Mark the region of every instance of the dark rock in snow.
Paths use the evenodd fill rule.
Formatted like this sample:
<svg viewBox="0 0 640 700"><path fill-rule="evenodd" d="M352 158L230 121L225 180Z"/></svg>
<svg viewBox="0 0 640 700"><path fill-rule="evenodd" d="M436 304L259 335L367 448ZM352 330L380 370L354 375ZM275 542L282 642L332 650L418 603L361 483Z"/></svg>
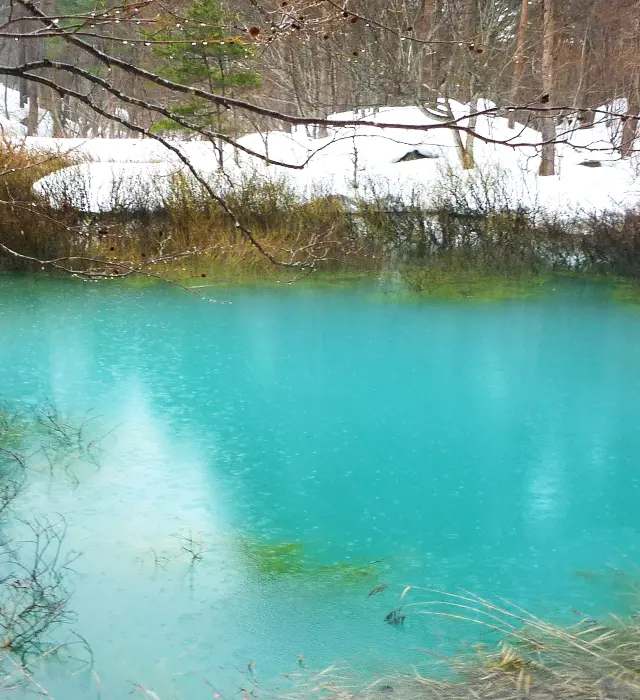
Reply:
<svg viewBox="0 0 640 700"><path fill-rule="evenodd" d="M422 159L434 159L439 157L439 155L432 151L421 149L416 148L408 152L393 162L397 163L401 162L405 162Z"/></svg>

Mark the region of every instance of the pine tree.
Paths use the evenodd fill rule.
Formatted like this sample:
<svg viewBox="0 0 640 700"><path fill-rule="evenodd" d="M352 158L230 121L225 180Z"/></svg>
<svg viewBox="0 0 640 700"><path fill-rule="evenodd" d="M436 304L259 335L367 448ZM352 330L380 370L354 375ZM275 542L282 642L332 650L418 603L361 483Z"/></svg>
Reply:
<svg viewBox="0 0 640 700"><path fill-rule="evenodd" d="M165 28L153 36L154 42L168 42L154 44L154 54L161 59L162 65L158 72L170 79L186 85L201 87L219 95L232 97L246 92L260 85L260 76L248 67L248 62L252 55L252 47L240 36L231 32L235 18L223 9L217 0L195 0L190 6L183 20L174 20L165 24ZM233 130L233 125L229 124L225 108L197 98L188 103L174 107L172 111L190 123L202 128L207 127L218 133L228 133ZM180 124L165 118L154 125L155 130L181 130Z"/></svg>

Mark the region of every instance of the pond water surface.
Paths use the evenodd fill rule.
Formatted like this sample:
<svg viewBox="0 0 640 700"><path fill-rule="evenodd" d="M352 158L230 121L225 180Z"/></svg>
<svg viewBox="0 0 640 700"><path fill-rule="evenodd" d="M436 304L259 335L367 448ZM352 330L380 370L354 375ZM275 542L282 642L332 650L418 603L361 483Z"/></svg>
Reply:
<svg viewBox="0 0 640 700"><path fill-rule="evenodd" d="M640 312L609 300L601 287L563 286L545 298L495 303L391 302L371 288L238 288L215 292L233 304L210 303L171 287L138 288L0 276L0 395L14 405L50 400L64 413L98 415L92 425L109 434L100 443L99 467L77 463L71 476L34 473L19 508L23 516L63 514L68 524L67 545L83 552L77 563L71 607L78 615L76 627L92 645L103 698L125 699L138 682L165 698L229 697L249 683L269 683L281 673L322 668L337 660L371 672L424 659L423 649L451 649L448 625L411 614L400 627L384 623L405 583L506 598L550 619L572 622L577 611L595 617L609 610L625 613L636 604L624 582L633 582L640 544ZM72 674L50 668L46 687L56 697L79 700L99 695L94 674ZM398 585L370 598L367 592L384 581ZM411 592L415 602L429 595Z"/></svg>

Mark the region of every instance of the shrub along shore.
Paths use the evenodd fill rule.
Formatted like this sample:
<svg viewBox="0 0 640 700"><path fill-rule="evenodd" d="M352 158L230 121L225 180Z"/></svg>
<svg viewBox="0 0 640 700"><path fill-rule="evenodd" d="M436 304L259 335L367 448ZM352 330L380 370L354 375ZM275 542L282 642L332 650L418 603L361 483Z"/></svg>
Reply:
<svg viewBox="0 0 640 700"><path fill-rule="evenodd" d="M523 210L502 190L500 173L478 173L474 180L458 178L455 173L443 171L439 185L428 193L415 190L400 201L371 185L360 198L349 199L320 193L304 202L288 184L249 178L224 197L243 227L249 228L267 251L280 261L293 261L327 273L372 274L392 270L399 275L410 293L446 298L519 298L538 293L549 275L564 274L625 280L615 288L618 298L631 302L640 297L635 281L640 278L640 214L634 212L593 215L577 213L572 217L547 216L544 211ZM138 188L137 201L118 202L119 192L114 191L111 211L99 214L80 212L64 201L51 202L33 192L33 183L45 175L73 163L73 156L39 153L6 143L0 145L0 242L23 255L42 260L77 257L69 267L97 272L108 277L127 277L132 269L171 279L188 280L205 276L221 282L266 279L298 279L302 270L277 267L260 253L202 188L177 175L160 207L148 208L143 188ZM39 263L0 251L0 270L34 272L43 269Z"/></svg>

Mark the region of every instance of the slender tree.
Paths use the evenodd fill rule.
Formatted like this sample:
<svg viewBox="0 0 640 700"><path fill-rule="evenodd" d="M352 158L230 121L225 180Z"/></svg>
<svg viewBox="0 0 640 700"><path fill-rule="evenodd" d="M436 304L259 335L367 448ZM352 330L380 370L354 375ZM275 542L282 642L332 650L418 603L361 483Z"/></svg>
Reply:
<svg viewBox="0 0 640 700"><path fill-rule="evenodd" d="M543 29L541 66L542 70L542 88L541 103L546 104L553 104L555 80L554 62L555 58L555 29L554 0L543 0ZM543 176L550 176L555 174L555 140L556 136L555 113L551 111L541 118L541 130L542 140L541 159L539 174Z"/></svg>
<svg viewBox="0 0 640 700"><path fill-rule="evenodd" d="M522 79L525 61L525 49L526 31L528 20L528 16L529 0L522 0L518 30L516 40L516 50L514 60L514 67L513 80L511 90L511 101L515 103L517 98L518 89ZM515 126L516 112L513 110L509 112L508 123L509 128L513 129Z"/></svg>

